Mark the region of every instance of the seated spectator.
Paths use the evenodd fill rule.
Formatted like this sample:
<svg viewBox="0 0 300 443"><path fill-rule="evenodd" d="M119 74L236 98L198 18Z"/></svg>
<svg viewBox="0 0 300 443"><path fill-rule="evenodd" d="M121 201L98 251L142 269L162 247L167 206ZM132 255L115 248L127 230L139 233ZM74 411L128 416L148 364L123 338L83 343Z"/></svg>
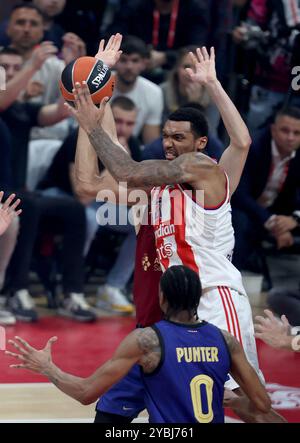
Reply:
<svg viewBox="0 0 300 443"><path fill-rule="evenodd" d="M116 65L116 85L113 96L117 97L121 95L130 98L135 104L137 108L137 118L133 133L136 136L141 136L143 142L148 143L160 136L160 127L162 120L163 101L162 92L159 86L144 78L140 75L145 69L146 63L146 59L148 52L145 43L136 37L128 36L123 39L121 47L122 53L120 59Z"/></svg>
<svg viewBox="0 0 300 443"><path fill-rule="evenodd" d="M206 45L209 31L209 6L207 0L191 0L187 2L186 0L150 0L146 2L142 0L127 2L121 6L119 13L117 13L112 24L107 30L107 36L119 32L124 35L133 35L141 39L151 47L149 69L153 71L160 70L160 76L157 72L155 77L160 79L158 83L164 81L162 69L167 70L173 66L176 60L176 52L179 48L190 45Z"/></svg>
<svg viewBox="0 0 300 443"><path fill-rule="evenodd" d="M59 81L65 65L74 59L85 54L85 45L79 37L73 34L66 34L63 38L64 43L61 52L63 60L58 58L56 54L58 50L51 41L42 42L44 33L44 16L37 6L31 3L20 3L13 8L8 23L7 33L11 40L10 47L18 51L23 58L25 64L29 62L36 47L40 44L40 51L51 56L46 58L38 71L36 71L31 79L34 87L27 91L26 100L35 103L43 104L43 105L56 103L60 99ZM46 128L33 128L30 138L35 140L39 139L48 140L48 142L43 141L42 145L44 149L50 144L49 139L63 141L69 130L69 122L66 120Z"/></svg>
<svg viewBox="0 0 300 443"><path fill-rule="evenodd" d="M196 46L189 46L180 49L178 52L178 56L177 61L174 67L170 72L166 81L160 85L162 89L164 98L164 102L163 123L167 120L168 115L179 107L187 103L192 101L199 104L202 107L209 124L210 130L216 133L219 122L219 114L215 106L212 104L209 96L205 89L200 85L196 85L190 82L189 77L186 71L186 68L191 68L192 66L189 53L196 51Z"/></svg>
<svg viewBox="0 0 300 443"><path fill-rule="evenodd" d="M233 34L236 42L255 52L255 70L249 105L249 111L247 121L249 129L253 133L265 125L272 116L275 110L284 105L288 92L292 93L290 86L292 81L291 74L292 68L299 65L299 43L300 7L298 2L293 0L288 2L284 0L269 1L265 0L250 0L248 8L247 19L243 24L235 29ZM299 95L291 94L289 105L298 106L300 102Z"/></svg>
<svg viewBox="0 0 300 443"><path fill-rule="evenodd" d="M40 124L44 125L51 124L65 117L66 111L62 100L57 104L43 106L39 104L24 102L20 98L16 99L19 92L18 87L15 83L17 77L23 85L30 73L28 66L22 67L22 57L11 48L5 48L0 54L0 64L6 65L7 81L7 93L2 103L1 119L5 122L10 131L11 147L11 164L7 166L5 190L24 191L17 193L22 197L23 207L23 212L20 224L20 231L12 258L9 265L6 287L10 290L11 294L8 304L17 318L27 321L35 321L37 317L33 302L28 291L28 278L33 248L37 232L39 221L42 216L59 218L60 224L63 228L65 245L64 270L65 283L64 288L66 297L64 302L69 313L75 317L92 319L96 318L83 301L79 307L79 293L82 299L83 273L83 250L85 230L85 214L81 205L71 202L45 198L41 199L29 194L25 189L27 156L29 135L32 126ZM2 157L9 159L10 153L7 149ZM78 250L74 256L74 246ZM74 274L75 263L78 268ZM73 279L79 279L74 284ZM2 150L6 147L1 145Z"/></svg>
<svg viewBox="0 0 300 443"><path fill-rule="evenodd" d="M142 152L142 160L153 159L165 159L165 156L161 137L151 142L145 146ZM224 146L220 140L213 134L210 131L208 137L208 142L205 151L210 157L214 159L219 160L224 150ZM198 103L190 102L181 107L193 107L203 112L202 107Z"/></svg>
<svg viewBox="0 0 300 443"><path fill-rule="evenodd" d="M58 0L54 1L50 0L32 0L32 3L38 7L42 12L44 16L44 36L42 40L51 41L60 51L63 45L63 38L65 31L60 24L57 23L57 17L61 15L63 11L66 6L66 0Z"/></svg>
<svg viewBox="0 0 300 443"><path fill-rule="evenodd" d="M240 184L232 199L233 211L233 223L235 231L236 244L232 261L239 270L256 270L251 268L251 258L259 246L262 239L268 238L274 241L278 249L287 248L293 245L295 232L299 227L300 206L297 197L300 187L300 177L299 173L300 163L300 110L296 108L287 108L278 112L272 125L258 133L252 144Z"/></svg>
<svg viewBox="0 0 300 443"><path fill-rule="evenodd" d="M2 203L3 191L1 191L0 194L0 290L2 289L4 281L7 266L15 246L17 236L19 227L18 219L16 216L22 212L17 207L20 201L13 202L14 194L11 195L6 201ZM0 307L0 325L10 325L15 324L16 320L14 316L11 312L4 310Z"/></svg>
<svg viewBox="0 0 300 443"><path fill-rule="evenodd" d="M61 98L57 104L44 106L41 104L25 102L20 95L22 91L26 88L33 74L43 61L47 58L47 54L41 53L38 48L29 60L30 64L28 64L22 68L23 62L22 56L18 52L12 48L4 48L0 53L0 65L4 66L6 70L6 90L0 98L0 114L2 119L6 124L11 133L12 147L12 154L13 186L15 190L25 188L28 153L28 147L30 132L33 126L49 126L64 119L68 114Z"/></svg>
<svg viewBox="0 0 300 443"><path fill-rule="evenodd" d="M120 205L101 206L102 204L78 197L85 206L87 225L85 248L85 254L87 254L98 230L120 233L127 235L122 243L116 260L106 279L106 284L98 288L98 297L97 306L118 313L133 313L133 307L125 297L124 292L133 272L136 239L134 227L128 222L128 206ZM43 190L43 195L76 195L74 171L77 131L74 131L67 139L56 155L45 177L38 187ZM115 120L118 139L136 161L140 161L140 150L138 140L132 135L137 115L136 107L132 101L126 97L120 96L112 100L112 110ZM108 212L116 214L115 225L108 225L104 220Z"/></svg>

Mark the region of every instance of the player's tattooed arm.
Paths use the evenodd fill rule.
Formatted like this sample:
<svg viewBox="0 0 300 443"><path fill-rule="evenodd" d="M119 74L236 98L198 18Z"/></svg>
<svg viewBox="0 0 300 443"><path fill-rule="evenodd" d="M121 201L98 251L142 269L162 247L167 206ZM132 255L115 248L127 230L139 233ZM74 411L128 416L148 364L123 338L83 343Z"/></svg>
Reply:
<svg viewBox="0 0 300 443"><path fill-rule="evenodd" d="M161 349L158 336L152 328L148 327L139 331L137 338L137 342L140 349L143 354L139 362L143 368L145 373L150 373L154 371L158 365L160 361L161 357Z"/></svg>
<svg viewBox="0 0 300 443"><path fill-rule="evenodd" d="M98 156L117 182L127 182L128 186L133 188L149 186L159 186L165 184L184 183L186 182L191 183L199 178L199 173L203 173L205 169L214 167L212 162L207 161L207 157L199 153L190 153L184 154L172 161L162 160L148 160L140 162L135 161L119 148L99 125L89 133L89 138Z"/></svg>
<svg viewBox="0 0 300 443"><path fill-rule="evenodd" d="M77 119L79 124L87 134L92 145L101 161L117 182L126 182L128 187L133 188L140 188L158 186L164 184L185 183L183 182L194 183L199 177L203 162L206 168L207 166L204 157L195 153L184 154L172 161L160 160L148 160L141 162L137 162L130 158L127 153L120 149L120 145L113 135L106 132L104 123L106 118L110 119L112 111L105 97L98 108L93 104L88 87L85 83L76 83L74 93L76 107L73 108L66 104L72 116Z"/></svg>

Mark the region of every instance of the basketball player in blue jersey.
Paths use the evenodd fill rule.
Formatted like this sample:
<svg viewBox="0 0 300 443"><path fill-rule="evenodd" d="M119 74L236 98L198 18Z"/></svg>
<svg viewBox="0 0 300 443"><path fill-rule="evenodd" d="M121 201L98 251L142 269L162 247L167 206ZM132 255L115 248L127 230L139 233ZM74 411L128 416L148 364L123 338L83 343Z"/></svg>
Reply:
<svg viewBox="0 0 300 443"><path fill-rule="evenodd" d="M251 407L266 414L271 408L270 398L252 366L248 363L243 350L238 341L229 333L197 318L197 310L202 290L198 274L183 265L169 267L163 275L160 282L160 303L165 319L149 327L131 332L121 343L110 360L97 369L90 377L84 378L76 377L61 370L52 362L51 347L58 337L51 337L43 350L36 350L24 340L18 337L9 341L19 352L18 354L6 350L6 354L22 361L10 366L16 368L25 368L44 375L59 389L66 394L84 404L92 403L115 383L125 376L135 364L140 364L145 393L145 402L149 415L149 421L153 423L224 423L223 399L225 382L229 371L251 401Z"/></svg>

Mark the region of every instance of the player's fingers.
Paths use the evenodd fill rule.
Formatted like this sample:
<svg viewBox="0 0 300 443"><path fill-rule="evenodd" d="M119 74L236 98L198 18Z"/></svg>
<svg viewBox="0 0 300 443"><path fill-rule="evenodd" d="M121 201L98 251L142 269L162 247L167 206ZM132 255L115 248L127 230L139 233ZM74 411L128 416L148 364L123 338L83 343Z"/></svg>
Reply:
<svg viewBox="0 0 300 443"><path fill-rule="evenodd" d="M211 47L210 50L210 59L214 61L215 59L215 51L214 47Z"/></svg>
<svg viewBox="0 0 300 443"><path fill-rule="evenodd" d="M274 316L273 312L267 309L265 309L264 312L267 317L268 318L272 321L271 322L277 321L276 317Z"/></svg>
<svg viewBox="0 0 300 443"><path fill-rule="evenodd" d="M101 113L104 113L105 108L109 100L109 97L104 97L101 101L99 109L101 115Z"/></svg>
<svg viewBox="0 0 300 443"><path fill-rule="evenodd" d="M207 50L205 46L203 46L202 49L202 54L204 58L205 62L207 60L209 60L209 55Z"/></svg>
<svg viewBox="0 0 300 443"><path fill-rule="evenodd" d="M115 48L113 49L118 50L119 50L122 42L123 37L122 34L118 33L117 33L115 37Z"/></svg>
<svg viewBox="0 0 300 443"><path fill-rule="evenodd" d="M99 52L103 52L104 50L105 41L104 39L100 39L102 40L100 41L98 50Z"/></svg>
<svg viewBox="0 0 300 443"><path fill-rule="evenodd" d="M7 210L14 199L16 195L17 194L11 194L6 200L3 204L2 208L3 210Z"/></svg>
<svg viewBox="0 0 300 443"><path fill-rule="evenodd" d="M281 318L282 322L284 325L285 326L288 328L290 328L290 324L286 316L287 315L282 315Z"/></svg>
<svg viewBox="0 0 300 443"><path fill-rule="evenodd" d="M20 203L21 201L22 200L18 199L9 207L9 211L11 212L15 211L15 210Z"/></svg>
<svg viewBox="0 0 300 443"><path fill-rule="evenodd" d="M197 48L196 51L198 58L199 62L203 62L204 60L204 58L202 52L200 48Z"/></svg>
<svg viewBox="0 0 300 443"><path fill-rule="evenodd" d="M25 360L24 356L19 354L14 353L9 351L5 351L5 354L11 356L15 358L17 358L23 361Z"/></svg>
<svg viewBox="0 0 300 443"><path fill-rule="evenodd" d="M22 209L20 209L15 212L15 216L19 216L22 212Z"/></svg>
<svg viewBox="0 0 300 443"><path fill-rule="evenodd" d="M11 368L21 369L28 368L28 365L24 364L15 364L8 366Z"/></svg>
<svg viewBox="0 0 300 443"><path fill-rule="evenodd" d="M76 82L75 85L75 89L76 93L74 95L76 100L76 97L79 105L83 105L85 103L86 99L85 100L85 95L83 87L83 84L79 82Z"/></svg>
<svg viewBox="0 0 300 443"><path fill-rule="evenodd" d="M45 347L46 351L47 350L51 349L52 344L57 341L57 337L55 336L53 337L51 337L48 341Z"/></svg>
<svg viewBox="0 0 300 443"><path fill-rule="evenodd" d="M257 321L263 325L265 326L269 324L268 318L267 320L265 317L260 316L256 316L255 319Z"/></svg>
<svg viewBox="0 0 300 443"><path fill-rule="evenodd" d="M30 344L25 341L25 340L18 336L15 336L15 339L23 345L27 351L34 351L35 349L29 345Z"/></svg>
<svg viewBox="0 0 300 443"><path fill-rule="evenodd" d="M4 193L3 191L0 191L0 203L1 203Z"/></svg>
<svg viewBox="0 0 300 443"><path fill-rule="evenodd" d="M256 324L255 322L254 327L255 332L261 332L265 329L264 326L260 325L262 324Z"/></svg>
<svg viewBox="0 0 300 443"><path fill-rule="evenodd" d="M114 35L112 35L109 39L108 41L105 49L107 50L112 48L114 39Z"/></svg>
<svg viewBox="0 0 300 443"><path fill-rule="evenodd" d="M8 343L15 347L15 348L23 354L26 355L28 354L26 350L24 349L17 343L13 340L8 340Z"/></svg>
<svg viewBox="0 0 300 443"><path fill-rule="evenodd" d="M82 84L82 89L86 103L90 104L94 104L93 103L90 92L89 88L86 81L83 81Z"/></svg>

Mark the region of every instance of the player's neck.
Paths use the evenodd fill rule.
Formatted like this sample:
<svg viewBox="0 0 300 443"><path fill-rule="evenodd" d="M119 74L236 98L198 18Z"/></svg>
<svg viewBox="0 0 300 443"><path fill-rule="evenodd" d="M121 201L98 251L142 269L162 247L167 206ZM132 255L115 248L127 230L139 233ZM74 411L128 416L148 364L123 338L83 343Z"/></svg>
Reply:
<svg viewBox="0 0 300 443"><path fill-rule="evenodd" d="M183 311L179 313L171 316L167 319L170 321L175 322L173 323L190 324L197 324L199 323L199 319L196 316L190 317L190 313L187 311Z"/></svg>

